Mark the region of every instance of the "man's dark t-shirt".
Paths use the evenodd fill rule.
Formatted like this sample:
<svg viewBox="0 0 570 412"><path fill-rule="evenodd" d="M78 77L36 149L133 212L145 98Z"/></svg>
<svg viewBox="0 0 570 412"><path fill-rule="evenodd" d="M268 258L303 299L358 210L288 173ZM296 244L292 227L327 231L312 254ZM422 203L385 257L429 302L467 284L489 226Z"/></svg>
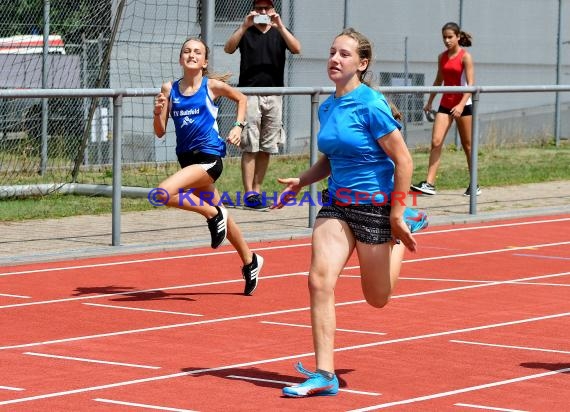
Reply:
<svg viewBox="0 0 570 412"><path fill-rule="evenodd" d="M240 52L240 73L238 87L284 87L284 73L287 45L277 29L272 28L264 34L254 26L251 26L242 37L238 45Z"/></svg>

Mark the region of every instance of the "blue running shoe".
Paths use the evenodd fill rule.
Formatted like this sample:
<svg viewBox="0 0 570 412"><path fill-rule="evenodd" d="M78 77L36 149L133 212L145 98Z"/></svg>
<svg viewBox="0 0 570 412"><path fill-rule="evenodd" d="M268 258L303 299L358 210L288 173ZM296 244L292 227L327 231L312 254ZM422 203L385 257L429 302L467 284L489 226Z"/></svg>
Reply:
<svg viewBox="0 0 570 412"><path fill-rule="evenodd" d="M309 378L306 381L300 384L283 388L283 395L290 397L299 397L318 396L337 395L339 388L339 383L335 374L332 380L329 380L324 376L319 373L307 371L299 361L295 366L297 371Z"/></svg>
<svg viewBox="0 0 570 412"><path fill-rule="evenodd" d="M426 212L410 208L406 208L403 217L405 222L409 228L411 233L417 232L428 227L429 221L428 223L428 218Z"/></svg>

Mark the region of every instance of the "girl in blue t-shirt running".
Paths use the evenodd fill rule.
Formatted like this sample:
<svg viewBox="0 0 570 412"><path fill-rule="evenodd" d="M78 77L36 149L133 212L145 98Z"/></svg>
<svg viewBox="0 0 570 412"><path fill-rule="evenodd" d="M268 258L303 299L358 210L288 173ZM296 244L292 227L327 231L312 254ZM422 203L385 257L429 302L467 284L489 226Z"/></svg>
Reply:
<svg viewBox="0 0 570 412"><path fill-rule="evenodd" d="M362 290L367 303L379 309L387 304L398 277L405 248L415 252L416 242L411 233L427 226L426 214L405 207L405 203L413 169L412 159L400 131L400 125L394 118L389 104L383 95L366 84L365 78L372 60L372 46L367 38L353 29L346 29L334 39L329 52L327 68L329 78L335 83L336 91L319 108L320 129L318 136L318 146L323 155L317 162L297 178L278 179L286 186L274 208L281 208L304 187L328 177L328 189L323 190L322 207L317 216L312 237L312 259L309 274L309 284L313 340L316 360L316 372L306 371L299 362L296 369L308 378L304 383L283 388L284 396L336 395L339 386L334 367L335 289L337 280L355 249L360 263Z"/></svg>

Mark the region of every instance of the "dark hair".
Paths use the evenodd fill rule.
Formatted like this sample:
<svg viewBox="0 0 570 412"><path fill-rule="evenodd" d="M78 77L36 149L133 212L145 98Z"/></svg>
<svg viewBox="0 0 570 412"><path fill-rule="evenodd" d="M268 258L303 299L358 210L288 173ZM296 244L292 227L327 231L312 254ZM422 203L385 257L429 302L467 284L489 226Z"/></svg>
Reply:
<svg viewBox="0 0 570 412"><path fill-rule="evenodd" d="M359 74L359 78L361 82L370 85L371 79L367 76L369 67L372 63L373 56L372 49L372 44L368 38L361 33L352 28L346 28L339 34L335 37L347 36L357 41L357 52L360 59L367 59L368 63L367 67Z"/></svg>
<svg viewBox="0 0 570 412"><path fill-rule="evenodd" d="M273 0L265 0L267 1L272 5L270 6L275 7L274 2ZM254 8L256 4L258 1L262 1L260 0L253 0L253 6Z"/></svg>
<svg viewBox="0 0 570 412"><path fill-rule="evenodd" d="M231 78L231 73L220 74L218 73L209 73L208 67L202 68L202 75L205 77L211 78L219 80L226 82ZM200 43L204 46L205 50L205 58L206 62L211 51L202 38L195 36L191 37L188 37L183 43L181 47L180 54L181 58L185 45L190 41L196 41Z"/></svg>
<svg viewBox="0 0 570 412"><path fill-rule="evenodd" d="M442 28L442 33L446 30L452 30L458 37L459 35L459 45L463 47L470 47L472 44L472 38L471 34L466 32L462 31L457 23L451 22L447 22Z"/></svg>

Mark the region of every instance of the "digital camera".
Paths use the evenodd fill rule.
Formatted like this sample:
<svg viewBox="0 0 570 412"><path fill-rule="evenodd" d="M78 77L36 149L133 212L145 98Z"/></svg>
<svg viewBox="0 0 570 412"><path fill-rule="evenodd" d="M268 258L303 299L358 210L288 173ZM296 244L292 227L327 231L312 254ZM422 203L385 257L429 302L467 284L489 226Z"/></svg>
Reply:
<svg viewBox="0 0 570 412"><path fill-rule="evenodd" d="M268 15L264 15L260 14L254 16L253 21L256 24L270 24L271 20L271 19Z"/></svg>

